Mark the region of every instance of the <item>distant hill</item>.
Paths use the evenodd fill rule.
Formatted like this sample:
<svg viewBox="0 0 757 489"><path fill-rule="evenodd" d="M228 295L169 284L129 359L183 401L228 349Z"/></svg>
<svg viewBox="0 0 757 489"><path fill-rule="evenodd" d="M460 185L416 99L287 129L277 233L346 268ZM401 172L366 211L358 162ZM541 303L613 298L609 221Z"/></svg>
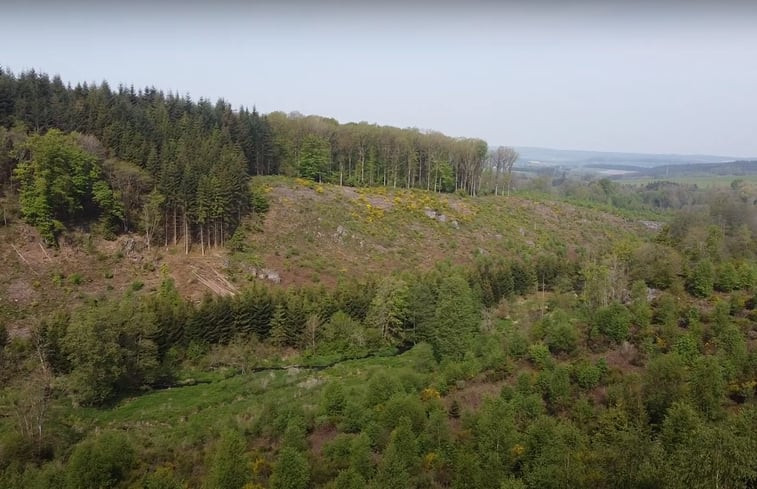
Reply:
<svg viewBox="0 0 757 489"><path fill-rule="evenodd" d="M654 154L571 150L530 147L514 147L521 154L517 163L517 167L539 166L557 166L573 168L578 167L607 168L616 168L620 166L648 168L666 165L678 165L709 164L731 162L742 159L737 157L708 155Z"/></svg>
<svg viewBox="0 0 757 489"><path fill-rule="evenodd" d="M628 177L634 178L643 177L661 178L684 177L734 176L742 176L757 175L757 160L752 161L735 161L720 163L670 164L648 168L624 165L587 165L586 168L602 169L607 173L619 178ZM611 173L616 170L615 174Z"/></svg>

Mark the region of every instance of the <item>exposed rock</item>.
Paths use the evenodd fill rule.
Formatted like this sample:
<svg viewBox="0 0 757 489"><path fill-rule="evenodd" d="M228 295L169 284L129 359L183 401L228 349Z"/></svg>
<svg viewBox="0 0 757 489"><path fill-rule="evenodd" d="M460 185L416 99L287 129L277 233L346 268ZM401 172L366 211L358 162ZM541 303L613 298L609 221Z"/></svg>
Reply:
<svg viewBox="0 0 757 489"><path fill-rule="evenodd" d="M143 241L139 239L133 237L129 237L122 242L121 248L121 252L126 256L131 256L135 254L139 254L144 251L146 247Z"/></svg>
<svg viewBox="0 0 757 489"><path fill-rule="evenodd" d="M277 271L270 269L263 268L258 270L258 278L268 280L274 283L279 284L281 281L280 275Z"/></svg>
<svg viewBox="0 0 757 489"><path fill-rule="evenodd" d="M647 301L650 302L654 300L659 296L660 292L660 290L652 288L647 288Z"/></svg>
<svg viewBox="0 0 757 489"><path fill-rule="evenodd" d="M641 220L640 223L645 226L648 230L658 231L662 228L663 224L661 223L662 222Z"/></svg>
<svg viewBox="0 0 757 489"><path fill-rule="evenodd" d="M436 219L437 218L437 214L436 211L427 208L425 209L424 210L424 214L428 217L432 219Z"/></svg>
<svg viewBox="0 0 757 489"><path fill-rule="evenodd" d="M349 234L347 230L341 225L339 225L336 231L333 236L334 240L338 241L342 241L342 239L349 236Z"/></svg>

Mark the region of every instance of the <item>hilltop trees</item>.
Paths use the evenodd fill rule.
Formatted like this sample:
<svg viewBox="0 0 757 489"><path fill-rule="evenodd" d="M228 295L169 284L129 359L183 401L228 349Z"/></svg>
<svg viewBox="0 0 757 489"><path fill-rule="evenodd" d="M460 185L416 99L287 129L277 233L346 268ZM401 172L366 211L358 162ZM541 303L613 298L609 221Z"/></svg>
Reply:
<svg viewBox="0 0 757 489"><path fill-rule="evenodd" d="M16 75L0 70L0 84L5 102L0 105L0 126L9 127L20 121L32 131L44 132L52 128L92 135L100 140L110 156L135 164L147 171L165 197L166 229L169 241L199 239L207 224L208 212L225 212L226 225L234 226L229 219L241 202L224 187L228 182L205 182L199 193L200 177L231 172L235 182L244 183L243 175L284 174L348 185L371 186L413 187L436 191L463 191L474 195L481 191L481 177L486 165L487 144L479 139L452 138L439 133L359 123L339 124L335 119L277 112L265 115L243 107L235 111L223 99L213 104L203 98L195 102L186 97L164 93L150 87L139 90L123 86L113 89L107 84L67 86L59 79L31 71ZM216 202L212 211L206 208L212 204L195 202L197 193L207 194L216 185L222 199L231 198L231 206ZM509 172L512 153L504 150L497 172ZM7 164L0 159L0 168Z"/></svg>
<svg viewBox="0 0 757 489"><path fill-rule="evenodd" d="M479 139L449 137L439 133L359 123L340 124L332 118L276 113L261 116L254 108L234 110L223 99L214 104L204 99L197 101L149 88L136 91L133 87L81 84L74 87L64 85L60 79L30 71L16 76L0 69L0 83L5 103L0 104L0 182L8 190L14 174L19 185L21 213L27 221L37 227L48 242L54 242L67 223L97 219L104 234L133 230L142 232L149 246L161 241L165 246L182 244L186 252L197 242L203 254L208 247L222 246L234 233L244 214L260 206L260 196L251 193L247 185L249 176L281 173L317 181L359 186L379 185L475 194L490 190L481 179L486 168L487 144ZM505 147L497 150L495 192L499 192L499 173L510 171L517 154ZM21 142L28 131L32 135L26 145Z"/></svg>
<svg viewBox="0 0 757 489"><path fill-rule="evenodd" d="M513 148L509 147L500 146L490 152L488 156L488 164L494 171L493 191L495 195L499 195L503 188L506 188L507 195L509 196L512 182L512 169L519 156L519 155Z"/></svg>

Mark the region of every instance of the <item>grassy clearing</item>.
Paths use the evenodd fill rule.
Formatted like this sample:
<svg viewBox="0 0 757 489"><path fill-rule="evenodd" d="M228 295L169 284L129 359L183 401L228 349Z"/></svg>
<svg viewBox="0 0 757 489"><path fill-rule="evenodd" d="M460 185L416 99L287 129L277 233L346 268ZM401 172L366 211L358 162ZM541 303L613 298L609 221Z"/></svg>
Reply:
<svg viewBox="0 0 757 489"><path fill-rule="evenodd" d="M272 206L260 231L248 235L249 247L264 266L281 271L283 283L333 283L343 276L363 276L403 269L428 268L441 259L463 264L479 254L493 254L508 257L525 257L545 248L601 252L621 240L632 240L648 231L638 221L661 217L646 215L622 216L597 207L592 208L547 199L543 196L483 197L475 198L410 189L372 188L350 188L279 177L260 177L253 184L265 187Z"/></svg>

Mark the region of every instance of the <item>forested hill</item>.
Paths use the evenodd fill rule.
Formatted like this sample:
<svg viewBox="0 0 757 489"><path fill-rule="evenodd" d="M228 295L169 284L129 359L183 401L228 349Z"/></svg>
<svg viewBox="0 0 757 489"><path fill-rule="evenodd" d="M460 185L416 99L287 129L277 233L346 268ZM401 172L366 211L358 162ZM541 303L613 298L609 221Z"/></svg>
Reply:
<svg viewBox="0 0 757 489"><path fill-rule="evenodd" d="M741 178L717 188L663 181L637 186L542 175L509 183L517 153L504 147L488 153L484 142L319 118L258 113L146 90L75 87L32 73L16 76L0 75L0 425L0 488L217 489L361 489L756 488L757 472L757 186ZM332 366L314 371L290 366Z"/></svg>
<svg viewBox="0 0 757 489"><path fill-rule="evenodd" d="M222 240L231 233L250 206L242 189L248 176L280 174L356 186L416 187L441 191L462 190L471 194L478 193L487 150L486 142L476 139L455 139L439 133L358 123L339 124L335 119L277 112L265 115L243 107L236 111L222 99L214 104L204 98L194 102L190 98L147 88L140 90L122 86L112 90L108 83L67 85L57 76L52 78L32 71L17 75L0 69L0 126L17 131L16 136L5 134L2 143L7 149L29 132L42 134L51 129L95 136L84 146L91 152L134 164L143 172L133 172L132 179L146 189L154 186L157 193L152 200L160 203L174 242L184 239L187 245L204 240ZM9 181L14 161L1 160L0 186ZM136 227L137 222L128 222L133 216L125 215L125 227ZM47 235L53 236L52 224L48 224Z"/></svg>

